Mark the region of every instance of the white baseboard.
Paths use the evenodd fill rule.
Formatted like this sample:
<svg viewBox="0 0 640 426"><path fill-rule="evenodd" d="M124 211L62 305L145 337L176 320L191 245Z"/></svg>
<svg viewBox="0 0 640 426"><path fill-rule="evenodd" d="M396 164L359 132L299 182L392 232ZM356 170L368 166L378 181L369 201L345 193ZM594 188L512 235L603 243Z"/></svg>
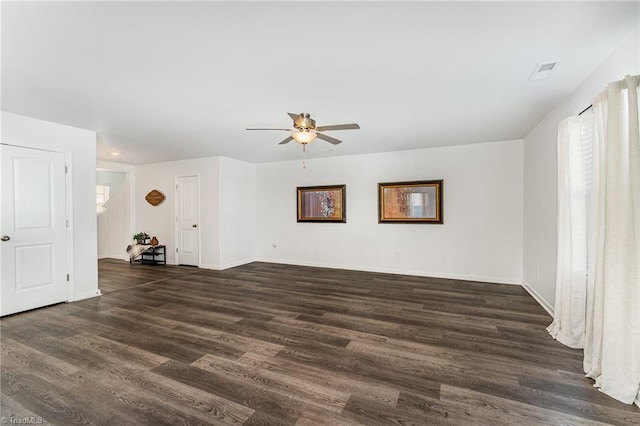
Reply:
<svg viewBox="0 0 640 426"><path fill-rule="evenodd" d="M491 283L515 285L523 285L519 280L514 280L501 277L482 276L476 275L453 274L427 271L421 271L363 266L340 265L336 264L328 264L317 262L293 261L280 259L260 258L255 261L271 263L305 266L318 267L359 271L381 273L438 278Z"/></svg>
<svg viewBox="0 0 640 426"><path fill-rule="evenodd" d="M244 260L227 263L222 265L200 264L199 267L204 269L217 270L224 270L243 265L254 262L257 260L255 259L246 259Z"/></svg>
<svg viewBox="0 0 640 426"><path fill-rule="evenodd" d="M128 262L129 260L129 256L125 254L126 255L114 254L111 254L107 255L100 255L99 254L98 259L108 259L123 260Z"/></svg>
<svg viewBox="0 0 640 426"><path fill-rule="evenodd" d="M554 309L552 305L548 302L534 289L523 280L522 286L540 305L554 318Z"/></svg>
<svg viewBox="0 0 640 426"><path fill-rule="evenodd" d="M231 268L243 265L254 262L256 260L253 258L249 259L246 259L238 261L227 263L220 266L220 270L230 269Z"/></svg>
<svg viewBox="0 0 640 426"><path fill-rule="evenodd" d="M86 292L76 294L74 298L69 300L69 302L74 302L100 296L102 295L102 293L100 289L95 289L97 290L93 290Z"/></svg>
<svg viewBox="0 0 640 426"><path fill-rule="evenodd" d="M198 267L202 269L215 270L220 271L218 270L222 270L220 266L221 265L205 264L199 264Z"/></svg>

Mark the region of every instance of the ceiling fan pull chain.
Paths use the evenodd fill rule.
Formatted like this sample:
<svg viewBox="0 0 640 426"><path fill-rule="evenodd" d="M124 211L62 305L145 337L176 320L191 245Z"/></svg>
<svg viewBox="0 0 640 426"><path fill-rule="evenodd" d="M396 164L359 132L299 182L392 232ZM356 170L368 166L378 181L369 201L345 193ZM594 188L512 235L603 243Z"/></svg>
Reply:
<svg viewBox="0 0 640 426"><path fill-rule="evenodd" d="M305 164L306 156L306 144L303 144L303 159L302 161L303 169L306 169L306 162Z"/></svg>

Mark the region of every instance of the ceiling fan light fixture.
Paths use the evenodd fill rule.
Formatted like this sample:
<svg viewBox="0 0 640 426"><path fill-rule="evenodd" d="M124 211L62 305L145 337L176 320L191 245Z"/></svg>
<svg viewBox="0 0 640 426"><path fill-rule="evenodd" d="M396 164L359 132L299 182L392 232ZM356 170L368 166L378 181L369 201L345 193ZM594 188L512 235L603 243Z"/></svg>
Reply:
<svg viewBox="0 0 640 426"><path fill-rule="evenodd" d="M315 132L307 130L302 130L300 131L294 132L290 135L295 141L303 145L311 143L312 141L316 139L317 135Z"/></svg>

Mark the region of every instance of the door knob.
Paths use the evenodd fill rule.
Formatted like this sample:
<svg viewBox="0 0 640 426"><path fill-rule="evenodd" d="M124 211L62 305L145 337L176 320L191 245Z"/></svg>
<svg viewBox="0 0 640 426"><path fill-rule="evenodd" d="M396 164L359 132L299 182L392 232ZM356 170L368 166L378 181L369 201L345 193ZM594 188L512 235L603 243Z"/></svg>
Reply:
<svg viewBox="0 0 640 426"><path fill-rule="evenodd" d="M2 241L9 241L10 239L10 237L6 235L3 235L0 239Z"/></svg>
<svg viewBox="0 0 640 426"><path fill-rule="evenodd" d="M197 224L193 224L192 226L193 228L197 228Z"/></svg>

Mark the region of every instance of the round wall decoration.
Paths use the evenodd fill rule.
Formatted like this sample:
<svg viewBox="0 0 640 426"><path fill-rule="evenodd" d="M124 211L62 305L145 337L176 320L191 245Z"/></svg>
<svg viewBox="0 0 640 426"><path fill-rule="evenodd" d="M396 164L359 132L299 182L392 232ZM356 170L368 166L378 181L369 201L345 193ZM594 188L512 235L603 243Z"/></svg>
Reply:
<svg viewBox="0 0 640 426"><path fill-rule="evenodd" d="M161 192L157 190L154 189L147 194L145 198L147 202L153 206L157 206L162 203L165 199L165 195Z"/></svg>

